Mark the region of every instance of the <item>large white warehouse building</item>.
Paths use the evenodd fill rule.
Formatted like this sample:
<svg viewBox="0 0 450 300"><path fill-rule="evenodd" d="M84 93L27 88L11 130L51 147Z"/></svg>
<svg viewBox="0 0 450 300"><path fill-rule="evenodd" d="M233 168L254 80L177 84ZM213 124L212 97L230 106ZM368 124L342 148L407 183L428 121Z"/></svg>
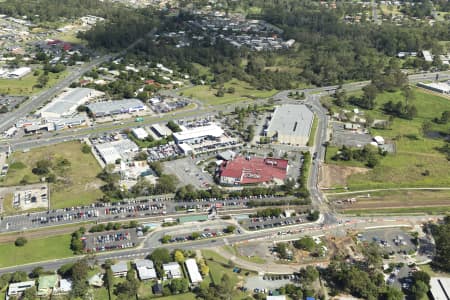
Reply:
<svg viewBox="0 0 450 300"><path fill-rule="evenodd" d="M77 107L84 104L92 99L103 95L103 93L93 89L85 88L76 88L72 89L68 89L57 97L52 101L42 108L39 112L40 117L45 118L54 118L71 117L77 114Z"/></svg>
<svg viewBox="0 0 450 300"><path fill-rule="evenodd" d="M269 125L265 132L266 136L271 137L273 140L283 144L287 144L295 146L306 146L309 138L314 117L314 115L309 108L304 105L286 104L276 108Z"/></svg>

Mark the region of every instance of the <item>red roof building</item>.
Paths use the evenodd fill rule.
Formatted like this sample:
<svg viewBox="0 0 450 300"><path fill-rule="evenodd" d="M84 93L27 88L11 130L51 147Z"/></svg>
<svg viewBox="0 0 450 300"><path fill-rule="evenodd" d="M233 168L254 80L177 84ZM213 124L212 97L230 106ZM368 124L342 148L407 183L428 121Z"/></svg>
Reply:
<svg viewBox="0 0 450 300"><path fill-rule="evenodd" d="M286 177L288 166L288 161L283 159L270 158L238 156L232 160L223 162L220 168L220 184L235 185L256 184L265 183L273 181L278 181L283 182Z"/></svg>

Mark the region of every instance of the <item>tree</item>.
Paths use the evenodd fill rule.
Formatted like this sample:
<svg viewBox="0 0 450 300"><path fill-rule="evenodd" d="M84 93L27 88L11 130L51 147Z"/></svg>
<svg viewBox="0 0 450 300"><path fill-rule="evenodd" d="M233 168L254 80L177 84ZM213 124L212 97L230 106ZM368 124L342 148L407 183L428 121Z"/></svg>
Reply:
<svg viewBox="0 0 450 300"><path fill-rule="evenodd" d="M171 256L169 252L166 248L157 248L147 257L150 259L154 262L156 272L158 273L159 277L163 277L164 276L164 272L162 266L162 265L171 261Z"/></svg>
<svg viewBox="0 0 450 300"><path fill-rule="evenodd" d="M34 268L30 274L30 277L33 278L38 278L42 273L43 275L44 271L43 267L38 267Z"/></svg>
<svg viewBox="0 0 450 300"><path fill-rule="evenodd" d="M414 299L419 300L423 298L428 293L429 289L428 285L422 281L419 280L415 282L414 283L411 288L411 293L414 298Z"/></svg>
<svg viewBox="0 0 450 300"><path fill-rule="evenodd" d="M305 236L298 240L294 241L293 245L294 245L295 248L308 251L311 252L315 250L316 244L313 238L309 236Z"/></svg>
<svg viewBox="0 0 450 300"><path fill-rule="evenodd" d="M200 233L196 232L194 232L191 234L191 238L194 240L196 240L200 238Z"/></svg>
<svg viewBox="0 0 450 300"><path fill-rule="evenodd" d="M176 250L174 253L174 257L175 261L181 264L183 264L185 261L185 257L182 251L180 250Z"/></svg>
<svg viewBox="0 0 450 300"><path fill-rule="evenodd" d="M414 282L421 281L425 283L428 287L430 284L430 279L431 279L429 274L423 271L417 271L415 272L414 272L412 277L413 277Z"/></svg>
<svg viewBox="0 0 450 300"><path fill-rule="evenodd" d="M317 269L315 267L311 266L307 266L306 268L301 269L299 273L300 277L302 278L301 281L304 285L304 286L308 286L314 282L319 278L319 273Z"/></svg>
<svg viewBox="0 0 450 300"><path fill-rule="evenodd" d="M114 283L114 276L110 266L106 268L106 272L104 276L104 283L108 291L108 295L109 299L111 299L111 295L113 291Z"/></svg>
<svg viewBox="0 0 450 300"><path fill-rule="evenodd" d="M236 229L236 226L230 225L229 225L225 228L225 232L228 233L234 233Z"/></svg>
<svg viewBox="0 0 450 300"><path fill-rule="evenodd" d="M91 147L89 145L85 144L83 144L82 147L82 153L87 154L91 152Z"/></svg>
<svg viewBox="0 0 450 300"><path fill-rule="evenodd" d="M26 272L22 271L17 271L13 273L11 277L10 282L15 283L19 282L26 281L28 277Z"/></svg>
<svg viewBox="0 0 450 300"><path fill-rule="evenodd" d="M444 223L439 225L435 225L431 226L431 230L436 244L436 254L433 260L433 266L450 273L450 217L444 217Z"/></svg>
<svg viewBox="0 0 450 300"><path fill-rule="evenodd" d="M172 238L172 236L168 235L164 235L161 239L161 243L165 244L170 242L170 241Z"/></svg>
<svg viewBox="0 0 450 300"><path fill-rule="evenodd" d="M36 297L37 292L35 287L31 287L27 289L23 292L21 299L24 300L34 300L38 297Z"/></svg>
<svg viewBox="0 0 450 300"><path fill-rule="evenodd" d="M370 243L368 246L363 248L363 253L366 258L368 266L370 267L371 266L375 268L380 268L382 264L382 256L378 244L374 243Z"/></svg>
<svg viewBox="0 0 450 300"><path fill-rule="evenodd" d="M388 286L383 298L383 299L388 300L402 300L404 299L404 295L402 291L396 288L389 286Z"/></svg>
<svg viewBox="0 0 450 300"><path fill-rule="evenodd" d="M187 292L189 288L189 284L187 280L184 278L175 278L177 279L172 279L169 285L169 287L172 293L174 294L178 294Z"/></svg>
<svg viewBox="0 0 450 300"><path fill-rule="evenodd" d="M77 261L73 266L71 270L72 285L72 289L70 293L72 297L76 298L78 297L83 298L86 294L88 290L89 287L87 283L88 271L89 268L86 257L82 259Z"/></svg>
<svg viewBox="0 0 450 300"><path fill-rule="evenodd" d="M24 237L18 237L15 241L15 246L17 247L21 247L25 246L26 242L27 244L27 239Z"/></svg>

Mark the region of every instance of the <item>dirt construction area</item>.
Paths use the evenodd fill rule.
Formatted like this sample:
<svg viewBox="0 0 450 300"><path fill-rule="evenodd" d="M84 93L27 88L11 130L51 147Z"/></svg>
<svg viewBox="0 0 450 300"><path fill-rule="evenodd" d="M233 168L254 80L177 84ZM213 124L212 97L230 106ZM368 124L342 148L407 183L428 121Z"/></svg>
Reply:
<svg viewBox="0 0 450 300"><path fill-rule="evenodd" d="M366 168L352 167L341 166L330 164L323 164L320 169L320 179L319 188L323 188L342 187L347 186L347 179L350 175L357 174L364 174L370 170Z"/></svg>

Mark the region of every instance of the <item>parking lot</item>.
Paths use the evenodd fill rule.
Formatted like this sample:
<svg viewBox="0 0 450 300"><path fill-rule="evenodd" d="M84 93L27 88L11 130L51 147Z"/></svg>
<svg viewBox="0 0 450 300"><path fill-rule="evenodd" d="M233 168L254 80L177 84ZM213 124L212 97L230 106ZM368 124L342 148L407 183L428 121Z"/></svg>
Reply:
<svg viewBox="0 0 450 300"><path fill-rule="evenodd" d="M358 235L358 239L362 242L374 242L378 244L384 251L390 255L394 255L400 257L404 257L410 253L416 251L416 246L411 242L412 237L405 231L398 228L394 228L390 229L374 230L367 231Z"/></svg>
<svg viewBox="0 0 450 300"><path fill-rule="evenodd" d="M344 124L342 123L332 122L331 124L333 129L332 140L332 144L338 146L345 145L351 147L361 147L372 142L372 136L367 133L358 132L344 129Z"/></svg>
<svg viewBox="0 0 450 300"><path fill-rule="evenodd" d="M3 95L5 96L0 96L0 108L4 106L5 107L10 111L19 106L27 97L23 96L19 96Z"/></svg>
<svg viewBox="0 0 450 300"><path fill-rule="evenodd" d="M279 227L297 224L301 224L307 222L308 222L306 213L302 215L300 215L293 217L288 217L288 218L280 216L281 217L266 217L252 218L240 220L241 224L245 228L249 230L256 230L270 228Z"/></svg>
<svg viewBox="0 0 450 300"><path fill-rule="evenodd" d="M83 236L83 240L84 250L87 252L97 252L135 247L138 242L136 231L136 229L128 229L126 230L112 231L88 234Z"/></svg>
<svg viewBox="0 0 450 300"><path fill-rule="evenodd" d="M171 174L175 175L179 180L179 187L189 184L193 185L196 189L200 189L208 187L214 183L213 179L209 173L201 171L200 167L195 164L195 160L191 158L187 157L187 158L164 162L163 164L165 172Z"/></svg>
<svg viewBox="0 0 450 300"><path fill-rule="evenodd" d="M147 149L148 157L148 161L151 162L167 159L172 159L180 156L183 155L183 154L179 147L173 143L170 144L164 145L163 145Z"/></svg>

